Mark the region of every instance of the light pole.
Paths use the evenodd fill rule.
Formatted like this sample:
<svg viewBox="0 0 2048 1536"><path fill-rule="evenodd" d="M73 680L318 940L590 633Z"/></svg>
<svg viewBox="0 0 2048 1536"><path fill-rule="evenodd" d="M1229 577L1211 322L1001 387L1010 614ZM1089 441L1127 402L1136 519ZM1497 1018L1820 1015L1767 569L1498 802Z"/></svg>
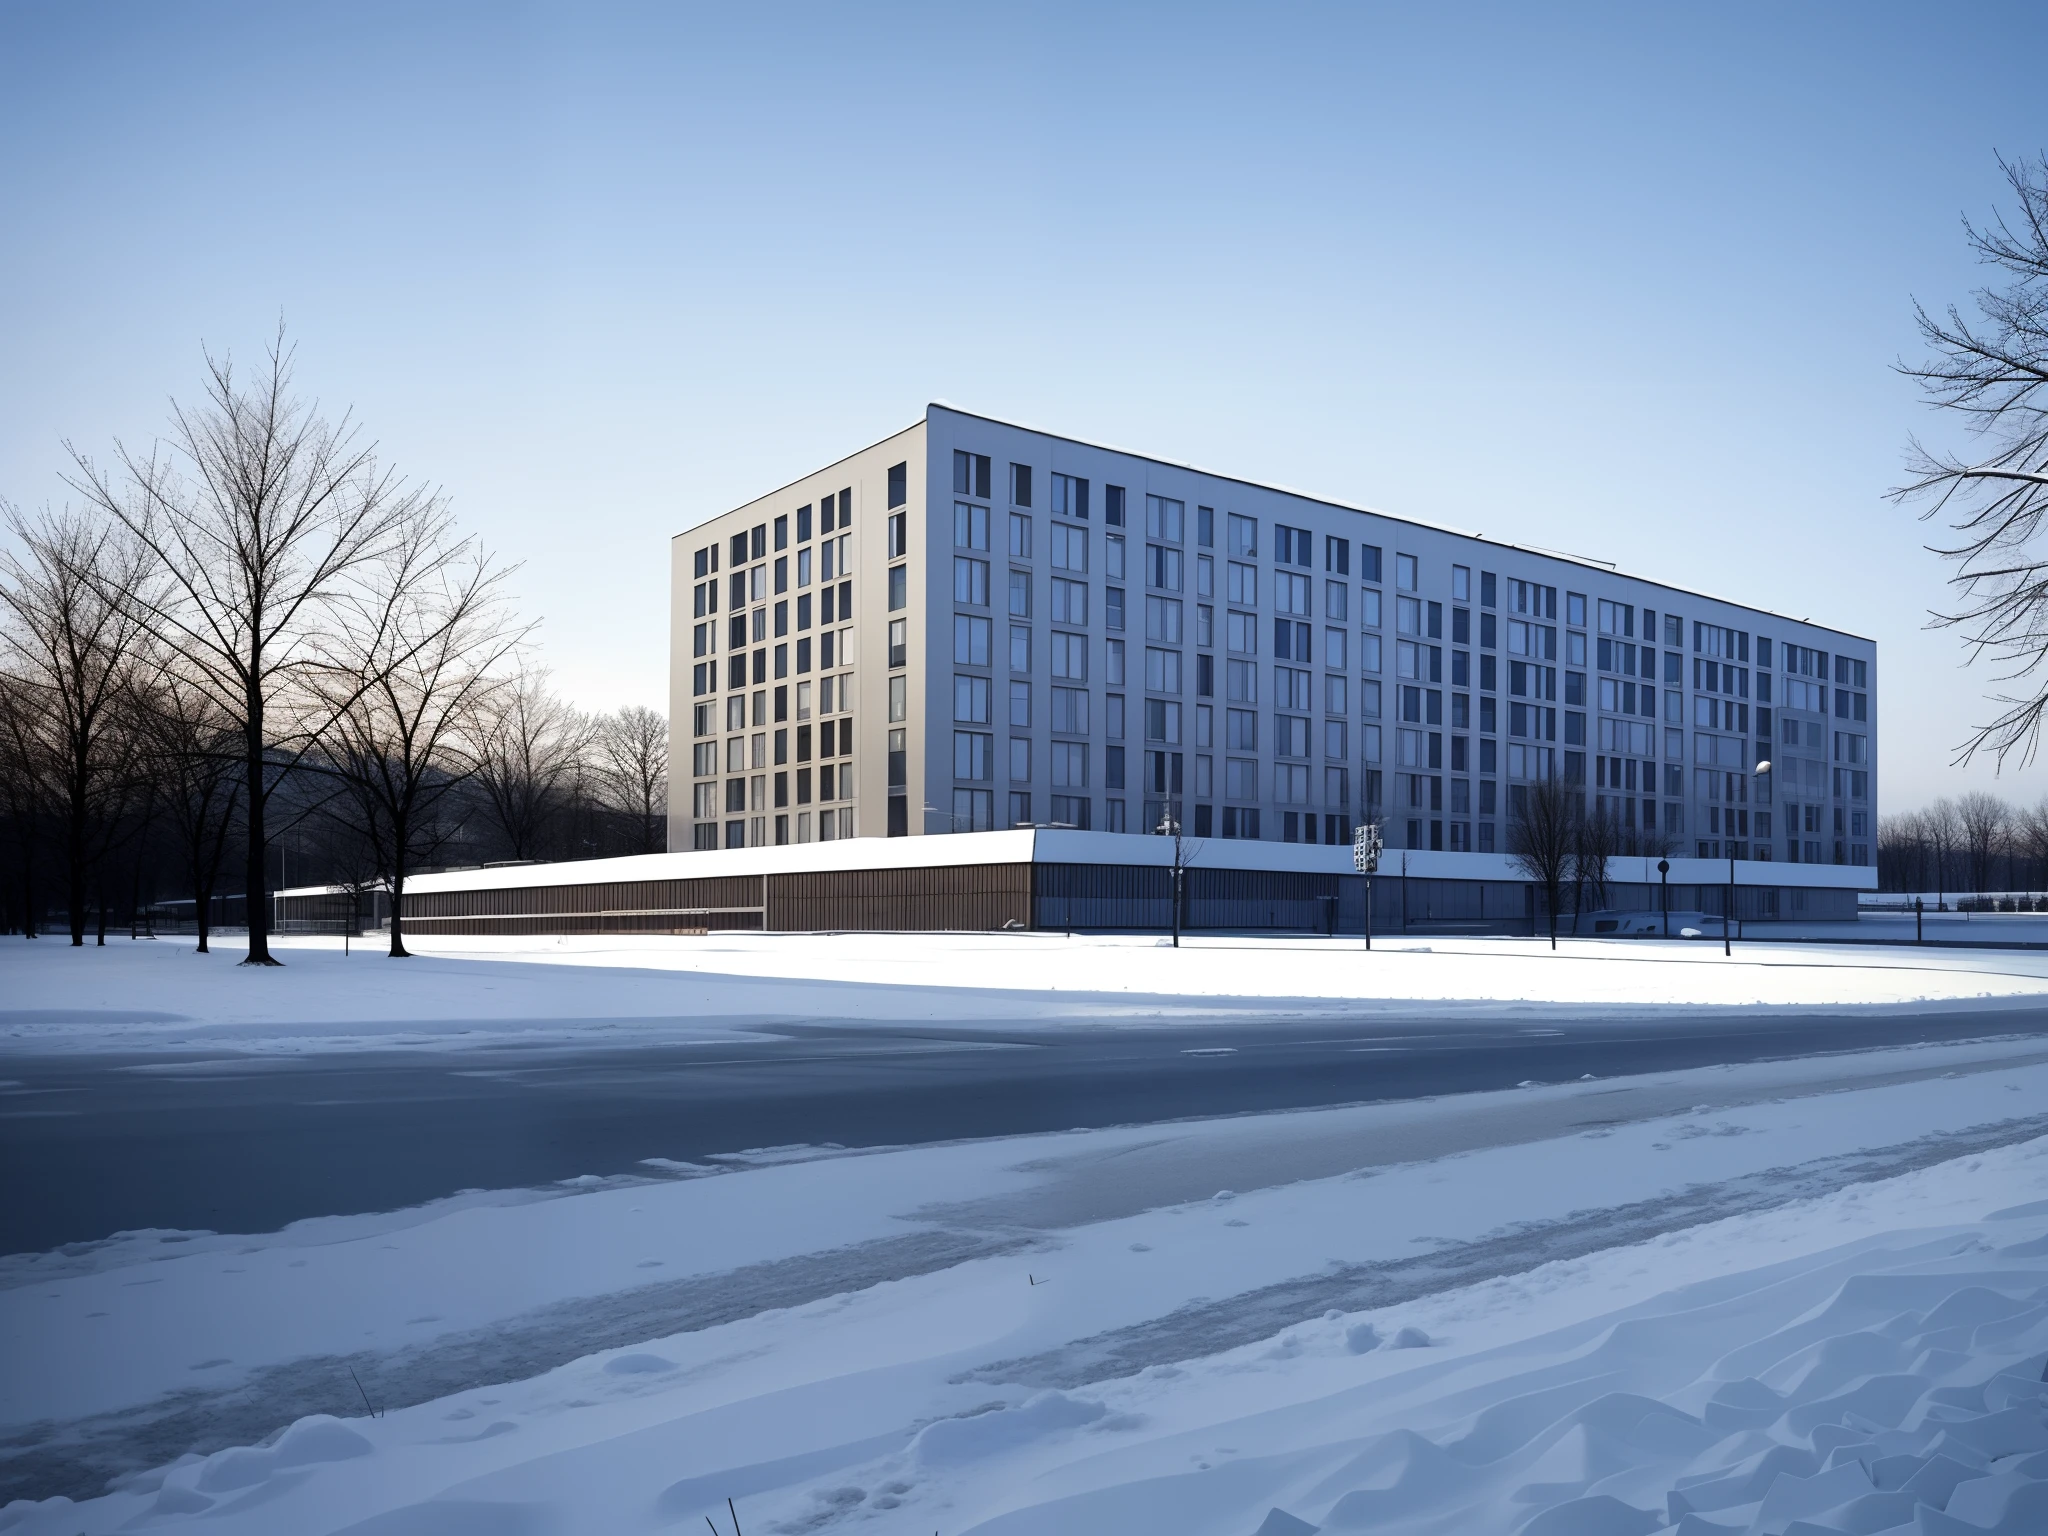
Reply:
<svg viewBox="0 0 2048 1536"><path fill-rule="evenodd" d="M1366 879L1365 922L1366 949L1370 953L1372 930L1372 876L1376 871L1383 844L1382 833L1377 823L1367 822L1356 829L1353 842L1354 866Z"/></svg>
<svg viewBox="0 0 2048 1536"><path fill-rule="evenodd" d="M1726 904L1724 911L1724 956L1731 954L1730 933L1734 918L1735 890L1735 858L1731 842L1729 858L1729 875ZM1753 777L1759 779L1771 772L1773 763L1766 759L1757 763L1752 771Z"/></svg>
<svg viewBox="0 0 2048 1536"><path fill-rule="evenodd" d="M1668 875L1670 867L1668 859L1660 858L1657 868L1660 875L1660 903L1662 914L1663 936L1668 939L1669 931Z"/></svg>
<svg viewBox="0 0 2048 1536"><path fill-rule="evenodd" d="M1182 825L1177 812L1177 802L1168 800L1162 808L1162 818L1156 830L1160 835L1171 836L1174 842L1174 858L1171 887L1172 917L1172 947L1179 948L1184 861Z"/></svg>

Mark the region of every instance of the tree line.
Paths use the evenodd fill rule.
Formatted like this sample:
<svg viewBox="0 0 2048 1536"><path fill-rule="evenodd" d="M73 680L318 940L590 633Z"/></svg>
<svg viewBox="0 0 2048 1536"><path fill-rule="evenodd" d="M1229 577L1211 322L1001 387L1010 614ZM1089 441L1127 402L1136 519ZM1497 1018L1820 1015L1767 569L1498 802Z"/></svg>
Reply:
<svg viewBox="0 0 2048 1536"><path fill-rule="evenodd" d="M2016 805L1988 792L1974 792L1938 800L1922 809L1879 818L1876 867L1881 891L1943 894L2048 890L2048 797L2033 805Z"/></svg>
<svg viewBox="0 0 2048 1536"><path fill-rule="evenodd" d="M174 408L162 440L97 457L68 445L73 503L33 515L0 503L10 542L0 561L0 926L34 936L61 912L73 946L139 920L172 895L190 900L202 952L226 892L238 896L252 964L271 964L269 895L280 880L391 892L391 954L406 954L399 912L406 878L432 866L662 851L666 840L667 720L644 707L587 716L553 692L505 588L512 571L457 529L445 498L385 466L348 416L332 422L293 392L293 353L281 330L252 376L209 354L201 400Z"/></svg>

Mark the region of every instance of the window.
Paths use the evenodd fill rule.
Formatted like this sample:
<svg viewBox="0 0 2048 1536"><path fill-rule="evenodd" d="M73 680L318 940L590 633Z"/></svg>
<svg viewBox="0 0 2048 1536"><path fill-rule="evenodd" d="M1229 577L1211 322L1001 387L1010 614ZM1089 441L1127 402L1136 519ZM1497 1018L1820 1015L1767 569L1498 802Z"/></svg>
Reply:
<svg viewBox="0 0 2048 1536"><path fill-rule="evenodd" d="M1227 531L1228 537L1227 553L1233 556L1256 559L1258 554L1257 523L1256 519L1232 513L1228 515Z"/></svg>
<svg viewBox="0 0 2048 1536"><path fill-rule="evenodd" d="M954 600L959 603L985 607L989 605L989 561L956 556L954 562Z"/></svg>
<svg viewBox="0 0 2048 1536"><path fill-rule="evenodd" d="M1227 599L1231 602L1256 607L1258 600L1257 567L1237 562L1231 562L1228 567Z"/></svg>
<svg viewBox="0 0 2048 1536"><path fill-rule="evenodd" d="M1179 500L1147 495L1147 520L1146 531L1148 538L1159 539L1177 544L1183 542L1183 524L1184 504Z"/></svg>
<svg viewBox="0 0 2048 1536"><path fill-rule="evenodd" d="M1054 742L1051 746L1051 782L1056 788L1086 788L1088 784L1088 744L1079 742Z"/></svg>
<svg viewBox="0 0 2048 1536"><path fill-rule="evenodd" d="M1056 732L1084 735L1089 733L1089 692L1085 689L1054 687L1051 691L1051 729Z"/></svg>
<svg viewBox="0 0 2048 1536"><path fill-rule="evenodd" d="M1013 558L1028 559L1032 557L1032 520L1028 514L1013 512L1009 514L1009 553Z"/></svg>
<svg viewBox="0 0 2048 1536"><path fill-rule="evenodd" d="M989 666L992 634L992 623L988 618L956 614L954 618L954 661L958 664L985 667Z"/></svg>
<svg viewBox="0 0 2048 1536"><path fill-rule="evenodd" d="M1408 635L1420 635L1422 611L1419 599L1399 596L1396 601L1396 628L1398 633Z"/></svg>
<svg viewBox="0 0 2048 1536"><path fill-rule="evenodd" d="M988 678L967 674L956 674L954 681L954 720L959 723L990 724L991 684Z"/></svg>
<svg viewBox="0 0 2048 1536"><path fill-rule="evenodd" d="M954 509L954 543L956 547L986 551L989 547L989 521L988 508L967 503L956 503Z"/></svg>
<svg viewBox="0 0 2048 1536"><path fill-rule="evenodd" d="M993 792L985 790L955 789L953 793L952 832L983 831L993 829L994 804Z"/></svg>
<svg viewBox="0 0 2048 1536"><path fill-rule="evenodd" d="M1311 613L1310 590L1311 581L1309 577L1291 572L1276 571L1273 580L1274 602L1278 612L1307 616Z"/></svg>
<svg viewBox="0 0 2048 1536"><path fill-rule="evenodd" d="M1419 562L1416 556L1396 553L1396 585L1399 590L1412 592L1419 590Z"/></svg>
<svg viewBox="0 0 2048 1536"><path fill-rule="evenodd" d="M1125 604L1126 592L1122 587L1108 586L1105 590L1105 627L1114 630L1126 629Z"/></svg>
<svg viewBox="0 0 2048 1536"><path fill-rule="evenodd" d="M1105 699L1105 735L1112 740L1121 740L1125 734L1125 696L1121 694L1106 694Z"/></svg>
<svg viewBox="0 0 2048 1536"><path fill-rule="evenodd" d="M1105 669L1105 679L1108 683L1120 685L1125 682L1125 644L1123 640L1111 638L1105 641L1106 664Z"/></svg>
<svg viewBox="0 0 2048 1536"><path fill-rule="evenodd" d="M1276 524L1274 532L1274 558L1276 562L1313 568L1313 536L1306 530Z"/></svg>
<svg viewBox="0 0 2048 1536"><path fill-rule="evenodd" d="M1381 628L1382 618L1381 594L1377 589L1365 588L1361 590L1361 626L1370 629Z"/></svg>
<svg viewBox="0 0 2048 1536"><path fill-rule="evenodd" d="M1177 701L1150 699L1145 701L1146 719L1146 740L1177 744L1182 740L1182 707Z"/></svg>
<svg viewBox="0 0 2048 1536"><path fill-rule="evenodd" d="M1086 521L1089 516L1089 480L1056 473L1051 476L1051 511L1056 515ZM1025 497L1018 505L1028 505L1028 478Z"/></svg>
<svg viewBox="0 0 2048 1536"><path fill-rule="evenodd" d="M1010 467L1010 500L1013 506L1028 507L1032 505L1032 466L1012 463Z"/></svg>
<svg viewBox="0 0 2048 1536"><path fill-rule="evenodd" d="M1566 593L1566 623L1572 627L1584 628L1586 624L1587 600L1584 594ZM1648 634L1646 629L1646 638L1652 638Z"/></svg>
<svg viewBox="0 0 2048 1536"><path fill-rule="evenodd" d="M1105 575L1120 580L1126 578L1126 541L1123 535L1106 534L1104 542L1105 546Z"/></svg>
<svg viewBox="0 0 2048 1536"><path fill-rule="evenodd" d="M1382 638L1377 634L1368 633L1361 635L1361 654L1360 671L1369 674L1376 674L1382 672Z"/></svg>
<svg viewBox="0 0 2048 1536"><path fill-rule="evenodd" d="M954 466L953 489L955 494L985 498L990 497L990 458L984 455L975 455L956 449L953 456ZM800 512L800 529L804 520Z"/></svg>
<svg viewBox="0 0 2048 1536"><path fill-rule="evenodd" d="M954 734L954 779L974 781L988 781L993 779L993 734L957 730Z"/></svg>
<svg viewBox="0 0 2048 1536"><path fill-rule="evenodd" d="M1031 617L1031 575L1030 571L1011 568L1008 577L1008 612L1012 617L1027 618Z"/></svg>
<svg viewBox="0 0 2048 1536"><path fill-rule="evenodd" d="M888 665L892 668L899 668L906 665L907 638L907 619L896 619L889 622L888 633ZM956 629L956 645L958 640L958 634Z"/></svg>
<svg viewBox="0 0 2048 1536"><path fill-rule="evenodd" d="M1012 624L1009 630L1009 665L1011 671L1029 673L1032 669L1032 639L1033 631L1029 625Z"/></svg>
<svg viewBox="0 0 2048 1536"><path fill-rule="evenodd" d="M1126 491L1123 486L1105 485L1105 525L1115 527L1124 527L1126 519Z"/></svg>
<svg viewBox="0 0 2048 1536"><path fill-rule="evenodd" d="M1348 618L1348 597L1349 587L1345 582L1334 581L1325 581L1325 613L1328 618L1341 621Z"/></svg>
<svg viewBox="0 0 2048 1536"><path fill-rule="evenodd" d="M1053 678L1078 682L1087 680L1087 636L1055 631L1051 635L1051 669Z"/></svg>
<svg viewBox="0 0 2048 1536"><path fill-rule="evenodd" d="M1341 675L1329 674L1325 676L1325 696L1324 707L1327 714L1348 714L1348 679Z"/></svg>
<svg viewBox="0 0 2048 1536"><path fill-rule="evenodd" d="M1013 727L1029 728L1032 724L1033 715L1032 696L1032 685L1029 681L1013 680L1009 686L1009 724Z"/></svg>
<svg viewBox="0 0 2048 1536"><path fill-rule="evenodd" d="M1382 553L1380 547L1360 544L1359 576L1362 581L1377 584L1382 581Z"/></svg>
<svg viewBox="0 0 2048 1536"><path fill-rule="evenodd" d="M1148 596L1146 600L1146 633L1149 640L1178 645L1182 642L1182 601L1177 599Z"/></svg>
<svg viewBox="0 0 2048 1536"><path fill-rule="evenodd" d="M1258 634L1259 624L1257 615L1230 610L1226 614L1226 647L1230 652L1242 655L1258 655Z"/></svg>
<svg viewBox="0 0 2048 1536"><path fill-rule="evenodd" d="M907 499L907 462L890 466L887 472L887 506L891 509L905 505ZM778 542L778 549L782 545Z"/></svg>
<svg viewBox="0 0 2048 1536"><path fill-rule="evenodd" d="M1183 554L1181 550L1159 545L1147 545L1147 584L1156 589L1171 591L1183 591Z"/></svg>
<svg viewBox="0 0 2048 1536"><path fill-rule="evenodd" d="M1088 623L1088 583L1055 577L1051 583L1051 616L1054 622L1084 625Z"/></svg>
<svg viewBox="0 0 2048 1536"><path fill-rule="evenodd" d="M1246 703L1256 703L1258 698L1257 679L1257 663L1249 661L1230 660L1227 664L1226 680L1227 698L1233 702Z"/></svg>
<svg viewBox="0 0 2048 1536"><path fill-rule="evenodd" d="M1145 653L1146 674L1145 687L1154 692L1177 694L1181 692L1181 651L1148 646Z"/></svg>
<svg viewBox="0 0 2048 1536"><path fill-rule="evenodd" d="M1333 536L1325 536L1325 571L1337 575L1347 577L1350 573L1351 541ZM1332 586L1341 587L1342 583L1331 583Z"/></svg>
<svg viewBox="0 0 2048 1536"><path fill-rule="evenodd" d="M1340 669L1346 665L1347 631L1329 626L1325 629L1324 654L1324 665Z"/></svg>
<svg viewBox="0 0 2048 1536"><path fill-rule="evenodd" d="M1056 523L1051 526L1051 563L1054 568L1081 573L1088 572L1088 530L1062 523Z"/></svg>

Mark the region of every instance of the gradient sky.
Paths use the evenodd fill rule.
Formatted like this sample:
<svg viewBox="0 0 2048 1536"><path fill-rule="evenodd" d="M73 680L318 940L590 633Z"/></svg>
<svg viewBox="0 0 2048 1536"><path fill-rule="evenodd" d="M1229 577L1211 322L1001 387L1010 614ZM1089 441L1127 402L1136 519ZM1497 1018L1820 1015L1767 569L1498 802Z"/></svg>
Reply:
<svg viewBox="0 0 2048 1536"><path fill-rule="evenodd" d="M444 487L463 523L510 561L560 687L590 707L666 700L667 537L911 422L929 399L1418 518L1615 561L1625 569L1873 636L1879 644L1882 798L1888 811L1973 785L2032 800L2048 790L2048 768L1949 768L1993 683L1925 620L1945 591L1927 527L1886 501L1908 434L1947 431L1889 365L1916 350L1909 302L1962 300L1981 278L1958 224L2000 206L1995 158L2048 147L2048 6L1449 7L2 5L0 15L0 496L29 507L63 499L64 439L95 452L160 431L169 397L197 394L201 343L254 357L282 314L299 346L303 390L356 415L403 471Z"/></svg>

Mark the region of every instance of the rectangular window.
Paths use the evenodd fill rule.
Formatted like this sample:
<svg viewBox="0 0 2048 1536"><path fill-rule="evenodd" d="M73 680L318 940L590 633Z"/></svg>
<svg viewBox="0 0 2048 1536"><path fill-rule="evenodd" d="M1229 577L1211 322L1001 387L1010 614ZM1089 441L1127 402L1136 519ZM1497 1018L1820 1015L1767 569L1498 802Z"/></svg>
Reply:
<svg viewBox="0 0 2048 1536"><path fill-rule="evenodd" d="M957 556L954 560L955 587L954 600L958 603L974 606L989 606L989 561Z"/></svg>
<svg viewBox="0 0 2048 1536"><path fill-rule="evenodd" d="M1325 571L1340 576L1348 576L1350 572L1351 542L1347 539L1342 539L1335 536L1325 536Z"/></svg>
<svg viewBox="0 0 2048 1536"><path fill-rule="evenodd" d="M1159 539L1178 544L1184 541L1183 527L1184 505L1181 501L1152 495L1146 497L1147 522L1146 531L1148 538Z"/></svg>
<svg viewBox="0 0 2048 1536"><path fill-rule="evenodd" d="M967 503L956 503L954 509L954 543L956 547L986 551L989 547L989 517L988 508Z"/></svg>
<svg viewBox="0 0 2048 1536"><path fill-rule="evenodd" d="M953 456L954 467L953 488L955 494L988 498L990 494L991 462L987 455L975 455L956 449Z"/></svg>
<svg viewBox="0 0 2048 1536"><path fill-rule="evenodd" d="M1183 591L1183 552L1177 549L1158 545L1147 545L1147 584L1156 590Z"/></svg>
<svg viewBox="0 0 2048 1536"><path fill-rule="evenodd" d="M1088 623L1088 583L1055 577L1051 583L1051 616L1054 622L1084 625Z"/></svg>
<svg viewBox="0 0 2048 1536"><path fill-rule="evenodd" d="M1010 466L1011 505L1022 507L1032 506L1032 466L1013 463Z"/></svg>
<svg viewBox="0 0 2048 1536"><path fill-rule="evenodd" d="M1051 729L1056 732L1084 735L1089 733L1089 692L1085 689L1054 687L1051 691Z"/></svg>
<svg viewBox="0 0 2048 1536"><path fill-rule="evenodd" d="M1122 630L1126 628L1126 593L1124 588L1108 585L1105 589L1105 627L1112 630Z"/></svg>
<svg viewBox="0 0 2048 1536"><path fill-rule="evenodd" d="M1250 661L1228 660L1226 670L1227 697L1231 702L1256 703L1258 698L1257 681L1257 663Z"/></svg>
<svg viewBox="0 0 2048 1536"><path fill-rule="evenodd" d="M1089 483L1086 479L1056 473L1051 476L1052 497L1051 510L1054 514L1080 520L1088 520L1090 510Z"/></svg>
<svg viewBox="0 0 2048 1536"><path fill-rule="evenodd" d="M1152 692L1177 694L1181 692L1181 651L1147 646L1145 655L1146 675L1145 686Z"/></svg>
<svg viewBox="0 0 2048 1536"><path fill-rule="evenodd" d="M1031 741L1027 738L1013 738L1009 742L1010 759L1009 768L1009 780L1013 783L1029 783L1031 779Z"/></svg>
<svg viewBox="0 0 2048 1536"><path fill-rule="evenodd" d="M1051 527L1051 563L1054 568L1085 574L1089 570L1088 555L1088 529L1055 522Z"/></svg>
<svg viewBox="0 0 2048 1536"><path fill-rule="evenodd" d="M1411 592L1419 591L1419 562L1416 556L1396 553L1396 585L1399 590Z"/></svg>
<svg viewBox="0 0 2048 1536"><path fill-rule="evenodd" d="M1379 547L1361 544L1359 548L1359 577L1361 581L1376 584L1382 582L1382 552Z"/></svg>
<svg viewBox="0 0 2048 1536"><path fill-rule="evenodd" d="M1113 527L1124 527L1126 519L1126 490L1123 486L1105 485L1105 525Z"/></svg>
<svg viewBox="0 0 2048 1536"><path fill-rule="evenodd" d="M1032 558L1032 520L1028 514L1013 512L1009 514L1009 553L1013 558L1028 559Z"/></svg>
<svg viewBox="0 0 2048 1536"><path fill-rule="evenodd" d="M1033 722L1032 685L1029 681L1013 680L1009 686L1009 725L1013 727L1029 728Z"/></svg>
<svg viewBox="0 0 2048 1536"><path fill-rule="evenodd" d="M1258 606L1257 567L1237 562L1231 562L1228 567L1228 578L1227 597L1230 602L1251 606Z"/></svg>
<svg viewBox="0 0 2048 1536"><path fill-rule="evenodd" d="M1087 636L1054 630L1050 636L1051 652L1051 673L1054 678L1069 681L1083 682L1087 680Z"/></svg>
<svg viewBox="0 0 2048 1536"><path fill-rule="evenodd" d="M986 667L990 665L992 625L988 618L956 614L954 620L954 660L956 664Z"/></svg>
<svg viewBox="0 0 2048 1536"><path fill-rule="evenodd" d="M954 719L957 723L990 724L991 684L988 678L968 674L955 674Z"/></svg>
<svg viewBox="0 0 2048 1536"><path fill-rule="evenodd" d="M1228 515L1227 528L1228 540L1227 553L1234 556L1256 560L1258 554L1257 523L1256 519L1233 513Z"/></svg>
<svg viewBox="0 0 2048 1536"><path fill-rule="evenodd" d="M1147 639L1168 644L1180 644L1182 640L1182 602L1177 599L1148 596L1146 600Z"/></svg>
<svg viewBox="0 0 2048 1536"><path fill-rule="evenodd" d="M993 779L993 734L980 732L956 731L954 735L954 779L987 782Z"/></svg>

